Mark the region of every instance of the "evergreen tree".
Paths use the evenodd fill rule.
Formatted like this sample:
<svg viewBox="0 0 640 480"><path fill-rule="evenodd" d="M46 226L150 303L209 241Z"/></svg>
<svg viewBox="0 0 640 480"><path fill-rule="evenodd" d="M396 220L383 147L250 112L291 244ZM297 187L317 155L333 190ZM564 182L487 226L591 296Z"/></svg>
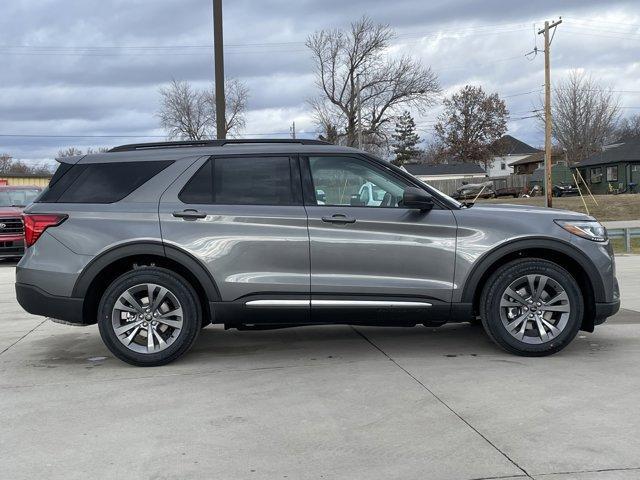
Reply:
<svg viewBox="0 0 640 480"><path fill-rule="evenodd" d="M416 132L416 125L414 120L407 110L397 120L395 128L395 132L392 136L394 143L393 149L395 154L395 158L392 163L398 166L402 165L417 157L418 153L416 146L421 140Z"/></svg>

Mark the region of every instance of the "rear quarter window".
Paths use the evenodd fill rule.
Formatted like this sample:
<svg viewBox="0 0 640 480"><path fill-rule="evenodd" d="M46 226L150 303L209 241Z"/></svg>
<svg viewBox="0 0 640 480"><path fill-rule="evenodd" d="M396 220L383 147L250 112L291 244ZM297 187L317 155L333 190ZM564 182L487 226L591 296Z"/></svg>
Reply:
<svg viewBox="0 0 640 480"><path fill-rule="evenodd" d="M131 162L80 164L69 166L59 167L47 190L42 195L38 202L43 203L113 203L123 199L170 165L173 161L147 161L145 162Z"/></svg>

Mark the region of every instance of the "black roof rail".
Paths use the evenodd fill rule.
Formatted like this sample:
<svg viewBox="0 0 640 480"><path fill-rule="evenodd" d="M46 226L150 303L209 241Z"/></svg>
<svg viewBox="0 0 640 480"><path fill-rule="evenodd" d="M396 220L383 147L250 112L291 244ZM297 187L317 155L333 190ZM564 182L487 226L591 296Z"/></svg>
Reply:
<svg viewBox="0 0 640 480"><path fill-rule="evenodd" d="M235 144L239 145L246 144L290 144L313 145L332 145L329 143L321 140L307 139L229 139L227 140L197 140L160 142L132 144L119 146L110 149L109 152L120 152L141 150L154 149L178 148L201 147L220 147L231 144Z"/></svg>

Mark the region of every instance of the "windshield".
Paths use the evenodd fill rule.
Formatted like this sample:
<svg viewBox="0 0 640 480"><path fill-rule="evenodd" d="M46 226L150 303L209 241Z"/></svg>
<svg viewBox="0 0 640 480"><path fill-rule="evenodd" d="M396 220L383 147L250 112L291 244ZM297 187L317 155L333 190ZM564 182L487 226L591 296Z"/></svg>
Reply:
<svg viewBox="0 0 640 480"><path fill-rule="evenodd" d="M429 187L437 191L440 195L444 197L450 202L455 205L459 208L463 208L463 204L444 193L438 189L430 185L429 186Z"/></svg>
<svg viewBox="0 0 640 480"><path fill-rule="evenodd" d="M0 207L23 207L31 203L37 196L41 192L37 189L9 189L5 190L0 190Z"/></svg>

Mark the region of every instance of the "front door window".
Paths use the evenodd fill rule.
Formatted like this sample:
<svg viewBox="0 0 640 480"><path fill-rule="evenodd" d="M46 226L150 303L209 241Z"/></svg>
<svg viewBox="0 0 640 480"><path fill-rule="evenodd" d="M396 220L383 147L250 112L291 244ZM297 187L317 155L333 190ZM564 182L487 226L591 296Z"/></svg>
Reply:
<svg viewBox="0 0 640 480"><path fill-rule="evenodd" d="M330 206L383 207L400 207L406 185L400 180L360 159L348 157L310 157L309 162L316 195L316 204Z"/></svg>

